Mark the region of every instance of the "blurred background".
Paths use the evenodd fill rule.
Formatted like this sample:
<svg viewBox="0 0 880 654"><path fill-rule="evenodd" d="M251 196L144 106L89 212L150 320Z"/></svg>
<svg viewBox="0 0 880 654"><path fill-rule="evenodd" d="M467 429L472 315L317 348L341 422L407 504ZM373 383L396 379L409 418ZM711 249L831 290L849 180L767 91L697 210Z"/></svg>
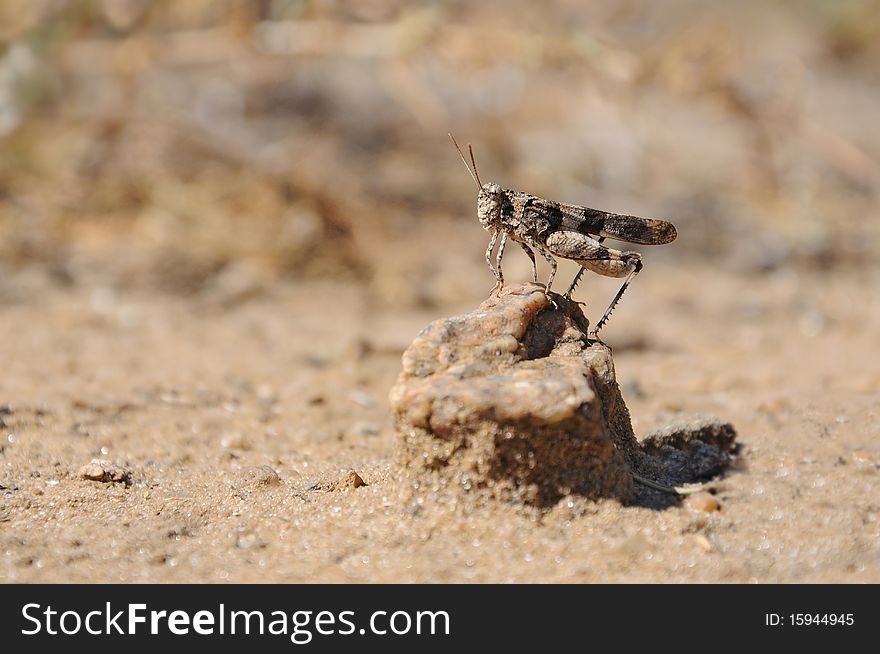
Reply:
<svg viewBox="0 0 880 654"><path fill-rule="evenodd" d="M880 475L880 293L880 0L425 2L394 0L0 0L0 580L388 581L876 581ZM391 457L397 438L387 398L413 336L432 320L475 309L495 283L483 255L489 238L476 221L476 190L446 134L474 147L481 178L547 198L673 221L680 238L665 247L636 246L647 264L603 331L638 436L698 413L734 423L744 448L736 472L718 489L723 512L705 520L682 511L609 513L569 523L567 509L545 524L518 522L506 511L462 521L442 511L428 519L393 502L398 481ZM575 295L594 324L622 281L586 275ZM132 471L134 489L78 480L77 472L95 456ZM311 493L316 484L354 468L369 486L356 494ZM273 490L240 491L251 466L269 466L284 483ZM507 283L530 280L530 260L514 246L503 260ZM577 266L562 263L555 288L562 292Z"/></svg>
<svg viewBox="0 0 880 654"><path fill-rule="evenodd" d="M475 221L475 187L445 135L473 143L482 178L560 201L673 220L681 236L674 247L646 249L649 266L676 263L759 276L787 266L834 270L874 266L878 255L880 167L880 3L874 0L702 2L694 0L597 2L569 1L500 3L300 0L3 0L0 14L0 300L25 302L44 290L96 284L185 295L210 294L235 303L275 285L328 279L361 285L375 306L434 307L480 299L493 284L482 257L487 238ZM517 249L506 257L509 280L528 279L528 261Z"/></svg>

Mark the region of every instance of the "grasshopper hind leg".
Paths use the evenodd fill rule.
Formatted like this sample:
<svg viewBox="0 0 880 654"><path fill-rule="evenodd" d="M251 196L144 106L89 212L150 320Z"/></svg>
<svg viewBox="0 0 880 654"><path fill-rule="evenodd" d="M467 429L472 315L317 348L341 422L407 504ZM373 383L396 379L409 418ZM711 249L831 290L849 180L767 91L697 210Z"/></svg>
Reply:
<svg viewBox="0 0 880 654"><path fill-rule="evenodd" d="M587 269L604 276L618 278L627 277L602 317L596 324L590 335L598 340L598 333L607 322L618 302L632 280L642 269L641 257L637 252L621 251L607 248L597 240L583 234L567 231L561 231L551 234L547 239L547 249L554 255L573 260L582 266L570 289L576 284L583 270Z"/></svg>
<svg viewBox="0 0 880 654"><path fill-rule="evenodd" d="M582 276L586 269L582 264L581 266L570 284L564 295L565 298L570 300L573 293L580 281ZM600 237L595 241L600 244L605 240L605 237Z"/></svg>
<svg viewBox="0 0 880 654"><path fill-rule="evenodd" d="M570 299L574 291L579 283L582 276L586 269L582 266L581 266L567 289L564 295L565 299Z"/></svg>
<svg viewBox="0 0 880 654"><path fill-rule="evenodd" d="M636 260L632 271L625 280L615 296L610 303L603 316L596 324L594 329L590 331L590 336L596 340L602 342L598 337L598 333L607 322L611 314L632 280L639 274L643 267L641 260Z"/></svg>

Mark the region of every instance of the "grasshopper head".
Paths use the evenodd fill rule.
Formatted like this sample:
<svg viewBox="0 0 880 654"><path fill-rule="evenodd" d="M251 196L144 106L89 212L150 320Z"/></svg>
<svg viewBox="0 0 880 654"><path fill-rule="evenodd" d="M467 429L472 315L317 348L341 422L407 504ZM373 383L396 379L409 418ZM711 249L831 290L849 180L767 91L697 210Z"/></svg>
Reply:
<svg viewBox="0 0 880 654"><path fill-rule="evenodd" d="M478 218L482 227L488 230L494 229L500 226L502 221L502 209L504 198L503 189L497 183L487 183L482 186L478 194L477 209Z"/></svg>

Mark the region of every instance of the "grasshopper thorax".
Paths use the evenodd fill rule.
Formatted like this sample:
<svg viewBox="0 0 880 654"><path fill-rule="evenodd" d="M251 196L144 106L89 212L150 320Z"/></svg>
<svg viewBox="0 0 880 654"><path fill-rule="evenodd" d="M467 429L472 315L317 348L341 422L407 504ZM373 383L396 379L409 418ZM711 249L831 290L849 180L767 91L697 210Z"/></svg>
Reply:
<svg viewBox="0 0 880 654"><path fill-rule="evenodd" d="M496 183L485 183L481 188L478 195L477 206L477 211L479 222L484 229L491 230L499 228L502 223L502 209L505 199L504 190Z"/></svg>

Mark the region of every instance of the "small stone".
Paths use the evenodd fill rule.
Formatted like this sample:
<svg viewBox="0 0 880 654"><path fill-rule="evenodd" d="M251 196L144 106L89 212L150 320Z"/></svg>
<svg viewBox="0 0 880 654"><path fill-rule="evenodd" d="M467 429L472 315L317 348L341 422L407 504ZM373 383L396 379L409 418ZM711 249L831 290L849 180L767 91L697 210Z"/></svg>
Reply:
<svg viewBox="0 0 880 654"><path fill-rule="evenodd" d="M349 489L355 489L366 485L361 476L353 470L351 470L337 482L336 490Z"/></svg>
<svg viewBox="0 0 880 654"><path fill-rule="evenodd" d="M356 471L350 470L341 477L331 481L315 483L311 488L318 491L333 492L344 490L352 490L367 485Z"/></svg>
<svg viewBox="0 0 880 654"><path fill-rule="evenodd" d="M266 464L261 466L251 467L242 470L239 477L241 485L253 488L273 486L281 483L281 479L275 470Z"/></svg>
<svg viewBox="0 0 880 654"><path fill-rule="evenodd" d="M363 391L358 389L355 389L350 392L348 397L350 401L363 407L368 408L375 406L375 400L370 395Z"/></svg>
<svg viewBox="0 0 880 654"><path fill-rule="evenodd" d="M709 539L705 535L701 534L695 534L694 539L699 546L707 553L713 551L714 547Z"/></svg>
<svg viewBox="0 0 880 654"><path fill-rule="evenodd" d="M689 496L686 501L688 508L695 511L712 512L719 511L721 507L720 503L714 496L707 492L703 491Z"/></svg>
<svg viewBox="0 0 880 654"><path fill-rule="evenodd" d="M853 462L859 465L867 467L876 467L880 466L878 459L870 454L863 452L855 452L852 456Z"/></svg>
<svg viewBox="0 0 880 654"><path fill-rule="evenodd" d="M106 483L115 482L129 484L131 483L131 472L106 460L94 459L90 463L81 467L77 474L78 479Z"/></svg>

